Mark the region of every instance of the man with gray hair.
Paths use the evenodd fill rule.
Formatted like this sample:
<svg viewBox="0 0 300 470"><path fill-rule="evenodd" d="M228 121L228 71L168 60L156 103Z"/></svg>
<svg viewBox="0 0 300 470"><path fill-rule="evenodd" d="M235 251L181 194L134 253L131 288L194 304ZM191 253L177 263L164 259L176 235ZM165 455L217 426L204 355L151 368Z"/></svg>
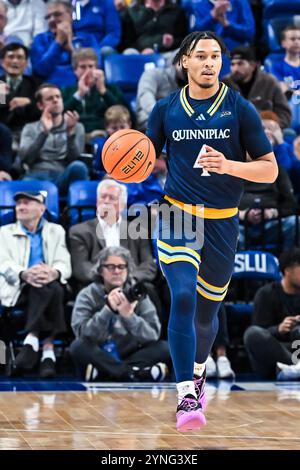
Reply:
<svg viewBox="0 0 300 470"><path fill-rule="evenodd" d="M70 246L73 271L73 275L80 285L86 285L93 281L93 276L92 270L98 261L99 253L104 247L113 246L117 247L121 246L129 250L136 266L134 274L134 278L138 281L146 282L151 285L154 280L157 272L157 268L151 250L151 246L148 235L144 230L141 230L140 236L133 239L128 232L128 226L127 221L122 215L122 211L127 207L127 190L126 186L118 183L112 179L104 179L99 184L97 188L97 218L76 225L71 228L69 234Z"/></svg>
<svg viewBox="0 0 300 470"><path fill-rule="evenodd" d="M99 380L105 379L131 381L141 381L145 380L162 381L166 376L170 357L167 341L159 340L160 334L160 324L155 307L149 298L143 291L142 287L133 290L134 263L129 251L122 247L109 247L101 250L95 270L95 281L79 293L74 306L71 323L76 338L70 347L70 353L81 374L85 371L89 374L89 365L93 366L99 374Z"/></svg>

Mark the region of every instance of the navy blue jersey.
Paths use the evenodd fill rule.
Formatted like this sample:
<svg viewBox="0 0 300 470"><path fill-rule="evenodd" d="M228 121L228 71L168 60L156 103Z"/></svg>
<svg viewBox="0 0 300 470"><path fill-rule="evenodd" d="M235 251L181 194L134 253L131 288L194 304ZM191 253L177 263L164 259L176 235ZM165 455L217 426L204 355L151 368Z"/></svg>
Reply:
<svg viewBox="0 0 300 470"><path fill-rule="evenodd" d="M200 149L206 144L223 153L227 159L237 161L246 161L246 150L253 160L273 151L264 132L259 115L252 104L247 101L235 91L221 83L219 90L213 97L205 100L196 100L188 97L188 86L159 101L155 106L150 116L148 123L147 134L154 144L158 156L165 143L167 144L168 174L165 186L165 194L170 197L186 204L202 204L206 207L219 209L238 207L243 191L243 179L224 174L210 173L210 176L202 176L203 168L194 168Z"/></svg>

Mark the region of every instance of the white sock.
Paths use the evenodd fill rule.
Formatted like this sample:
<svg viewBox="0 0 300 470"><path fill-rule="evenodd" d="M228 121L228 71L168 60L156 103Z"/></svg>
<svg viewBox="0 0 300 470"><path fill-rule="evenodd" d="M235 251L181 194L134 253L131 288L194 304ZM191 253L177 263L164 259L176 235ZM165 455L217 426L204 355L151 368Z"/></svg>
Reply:
<svg viewBox="0 0 300 470"><path fill-rule="evenodd" d="M195 362L194 365L194 373L197 377L201 377L203 374L205 370L205 362L204 364L200 364Z"/></svg>
<svg viewBox="0 0 300 470"><path fill-rule="evenodd" d="M41 361L42 361L48 358L52 360L54 362L56 362L56 360L54 352L52 349L46 349L48 350L43 350L42 357L41 356Z"/></svg>
<svg viewBox="0 0 300 470"><path fill-rule="evenodd" d="M185 382L181 382L176 385L178 394L178 403L180 403L183 397L187 395L192 395L196 398L197 397L196 395L195 386L193 381L183 381Z"/></svg>
<svg viewBox="0 0 300 470"><path fill-rule="evenodd" d="M30 345L31 345L34 351L37 352L39 351L39 339L35 336L30 333L29 333L24 340L23 345L29 344Z"/></svg>

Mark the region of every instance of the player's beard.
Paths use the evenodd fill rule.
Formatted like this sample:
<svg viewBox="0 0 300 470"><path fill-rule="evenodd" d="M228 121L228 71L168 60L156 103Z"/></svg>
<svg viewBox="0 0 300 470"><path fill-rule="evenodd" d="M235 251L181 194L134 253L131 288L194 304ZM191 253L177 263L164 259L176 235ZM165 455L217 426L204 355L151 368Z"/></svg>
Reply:
<svg viewBox="0 0 300 470"><path fill-rule="evenodd" d="M200 88L206 89L210 88L214 86L214 83L199 83Z"/></svg>

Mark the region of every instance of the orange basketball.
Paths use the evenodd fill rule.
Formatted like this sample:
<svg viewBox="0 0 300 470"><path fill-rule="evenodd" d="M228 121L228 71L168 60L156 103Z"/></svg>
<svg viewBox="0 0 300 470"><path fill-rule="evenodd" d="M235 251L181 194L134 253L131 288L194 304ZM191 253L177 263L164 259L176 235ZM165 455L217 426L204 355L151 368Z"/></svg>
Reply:
<svg viewBox="0 0 300 470"><path fill-rule="evenodd" d="M102 161L105 169L109 176L121 182L129 183L133 182L138 183L144 181L151 173L154 168L156 156L154 146L148 137L139 131L131 129L126 129L115 132L105 143L102 152Z"/></svg>

